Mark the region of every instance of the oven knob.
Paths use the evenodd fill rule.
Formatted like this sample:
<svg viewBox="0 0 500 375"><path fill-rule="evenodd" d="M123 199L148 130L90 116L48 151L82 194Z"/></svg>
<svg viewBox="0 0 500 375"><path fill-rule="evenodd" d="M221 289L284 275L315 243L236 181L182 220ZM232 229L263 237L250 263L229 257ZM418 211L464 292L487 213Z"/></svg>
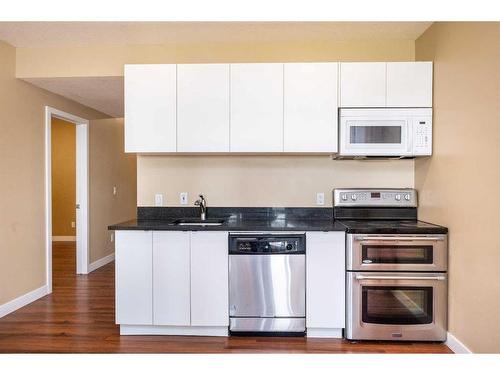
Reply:
<svg viewBox="0 0 500 375"><path fill-rule="evenodd" d="M401 199L401 195L400 194L396 194L395 197L395 199L396 201L400 201Z"/></svg>
<svg viewBox="0 0 500 375"><path fill-rule="evenodd" d="M354 194L353 195L352 193L351 198L354 202L357 198L358 197Z"/></svg>
<svg viewBox="0 0 500 375"><path fill-rule="evenodd" d="M405 197L405 200L409 201L411 197L410 194L405 194L404 199Z"/></svg>
<svg viewBox="0 0 500 375"><path fill-rule="evenodd" d="M287 244L286 246L286 250L292 250L293 247L292 244Z"/></svg>
<svg viewBox="0 0 500 375"><path fill-rule="evenodd" d="M348 197L347 198L347 194L342 194L341 199L344 201L346 201Z"/></svg>

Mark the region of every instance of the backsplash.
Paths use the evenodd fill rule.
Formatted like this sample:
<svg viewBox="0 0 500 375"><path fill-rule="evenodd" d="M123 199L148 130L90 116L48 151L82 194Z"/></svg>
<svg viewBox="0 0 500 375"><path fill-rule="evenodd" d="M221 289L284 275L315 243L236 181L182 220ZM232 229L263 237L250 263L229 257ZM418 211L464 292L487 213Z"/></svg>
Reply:
<svg viewBox="0 0 500 375"><path fill-rule="evenodd" d="M335 187L414 187L414 160L359 161L353 160L333 160L328 156L267 155L259 156L239 156L235 155L203 156L138 155L137 164L137 206L154 206L155 194L163 194L163 206L180 206L179 193L188 192L188 206L192 206L199 193L203 193L207 200L208 206L229 207L316 207L316 193L325 193L324 207L331 207L332 203L331 191Z"/></svg>

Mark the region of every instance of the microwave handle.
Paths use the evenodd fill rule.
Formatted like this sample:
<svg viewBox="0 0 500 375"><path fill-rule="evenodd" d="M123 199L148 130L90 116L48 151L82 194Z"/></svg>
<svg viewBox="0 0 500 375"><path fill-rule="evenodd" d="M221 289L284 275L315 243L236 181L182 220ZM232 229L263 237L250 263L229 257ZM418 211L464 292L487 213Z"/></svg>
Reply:
<svg viewBox="0 0 500 375"><path fill-rule="evenodd" d="M403 237L401 236L367 236L363 237L359 237L355 239L362 241L380 241L384 240L389 241L443 241L445 237L429 237L407 236Z"/></svg>
<svg viewBox="0 0 500 375"><path fill-rule="evenodd" d="M369 276L357 275L355 280L433 280L442 281L446 279L445 276Z"/></svg>

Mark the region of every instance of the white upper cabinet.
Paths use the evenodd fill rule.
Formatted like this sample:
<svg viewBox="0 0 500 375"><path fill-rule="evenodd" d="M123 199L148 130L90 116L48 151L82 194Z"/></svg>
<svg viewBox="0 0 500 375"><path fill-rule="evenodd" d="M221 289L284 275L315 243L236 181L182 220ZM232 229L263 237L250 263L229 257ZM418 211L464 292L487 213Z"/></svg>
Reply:
<svg viewBox="0 0 500 375"><path fill-rule="evenodd" d="M125 152L176 152L176 64L142 64L140 65L125 65L124 72L125 106Z"/></svg>
<svg viewBox="0 0 500 375"><path fill-rule="evenodd" d="M340 63L340 107L384 107L386 104L386 62L362 62L360 63Z"/></svg>
<svg viewBox="0 0 500 375"><path fill-rule="evenodd" d="M338 95L338 63L285 63L284 68L284 152L337 152L337 147Z"/></svg>
<svg viewBox="0 0 500 375"><path fill-rule="evenodd" d="M153 234L153 324L159 325L190 326L190 233L185 231L155 231Z"/></svg>
<svg viewBox="0 0 500 375"><path fill-rule="evenodd" d="M230 80L230 71L229 64L183 64L177 66L177 152L229 152L230 90L229 84Z"/></svg>
<svg viewBox="0 0 500 375"><path fill-rule="evenodd" d="M231 123L230 146L231 152L283 152L283 63L266 63L264 64L231 64Z"/></svg>
<svg viewBox="0 0 500 375"><path fill-rule="evenodd" d="M193 231L191 234L191 326L229 326L228 305L228 232Z"/></svg>
<svg viewBox="0 0 500 375"><path fill-rule="evenodd" d="M432 71L433 67L432 62L391 62L387 64L387 107L432 107L432 95L433 75Z"/></svg>

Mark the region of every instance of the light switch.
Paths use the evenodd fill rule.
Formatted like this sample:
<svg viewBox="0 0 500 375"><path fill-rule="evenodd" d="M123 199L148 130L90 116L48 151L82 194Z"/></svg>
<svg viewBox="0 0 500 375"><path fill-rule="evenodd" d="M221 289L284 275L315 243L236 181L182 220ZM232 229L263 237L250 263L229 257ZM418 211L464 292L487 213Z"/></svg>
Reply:
<svg viewBox="0 0 500 375"><path fill-rule="evenodd" d="M163 206L163 194L158 193L156 194L155 195L155 206Z"/></svg>
<svg viewBox="0 0 500 375"><path fill-rule="evenodd" d="M117 187L115 186L113 186L113 195L116 196L117 192Z"/></svg>
<svg viewBox="0 0 500 375"><path fill-rule="evenodd" d="M316 204L319 205L324 205L325 203L325 198L324 193L320 192L322 193L316 193Z"/></svg>

